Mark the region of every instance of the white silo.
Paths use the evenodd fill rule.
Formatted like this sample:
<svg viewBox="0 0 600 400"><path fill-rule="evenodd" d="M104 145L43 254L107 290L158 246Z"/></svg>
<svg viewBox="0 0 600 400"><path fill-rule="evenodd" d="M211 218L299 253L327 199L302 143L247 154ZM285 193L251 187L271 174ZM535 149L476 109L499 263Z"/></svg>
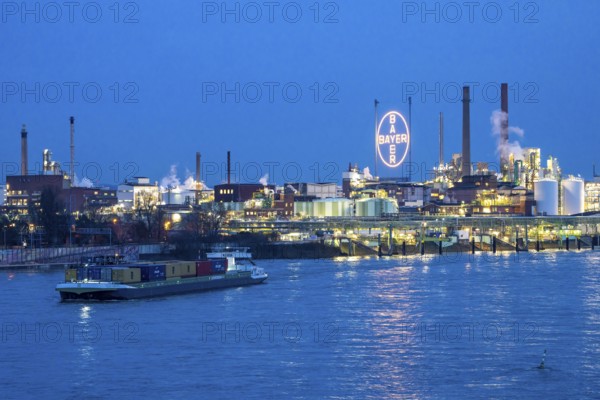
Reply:
<svg viewBox="0 0 600 400"><path fill-rule="evenodd" d="M558 182L554 179L545 178L534 182L534 198L536 202L537 215L558 215Z"/></svg>
<svg viewBox="0 0 600 400"><path fill-rule="evenodd" d="M562 190L562 205L563 215L572 215L582 213L584 212L585 202L584 204L585 196L585 187L584 182L582 179L574 177L570 177L561 181Z"/></svg>

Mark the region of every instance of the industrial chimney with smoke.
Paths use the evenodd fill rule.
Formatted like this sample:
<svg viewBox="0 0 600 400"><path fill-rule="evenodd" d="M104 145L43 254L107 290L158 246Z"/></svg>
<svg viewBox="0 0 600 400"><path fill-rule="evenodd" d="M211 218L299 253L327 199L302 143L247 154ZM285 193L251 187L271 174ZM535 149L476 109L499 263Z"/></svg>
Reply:
<svg viewBox="0 0 600 400"><path fill-rule="evenodd" d="M508 83L501 83L501 109L502 115L501 115L500 138L500 149L506 149L508 145L509 136L508 109ZM510 168L508 156L503 150L500 155L500 171L504 177L508 177Z"/></svg>
<svg viewBox="0 0 600 400"><path fill-rule="evenodd" d="M200 152L196 152L196 165L195 186L195 196L196 204L198 204L200 200L201 197L200 192L202 187L200 182L201 178L201 154Z"/></svg>
<svg viewBox="0 0 600 400"><path fill-rule="evenodd" d="M21 175L28 175L28 148L27 137L28 133L25 124L22 125L21 136Z"/></svg>
<svg viewBox="0 0 600 400"><path fill-rule="evenodd" d="M471 175L471 168L470 145L470 88L467 86L463 86L463 120L462 143L462 159L461 176Z"/></svg>

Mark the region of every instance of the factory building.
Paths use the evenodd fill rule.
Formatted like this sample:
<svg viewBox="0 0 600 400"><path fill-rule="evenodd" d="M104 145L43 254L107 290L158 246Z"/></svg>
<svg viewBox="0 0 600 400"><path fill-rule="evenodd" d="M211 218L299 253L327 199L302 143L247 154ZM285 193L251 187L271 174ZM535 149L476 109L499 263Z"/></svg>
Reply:
<svg viewBox="0 0 600 400"><path fill-rule="evenodd" d="M70 187L70 182L62 175L18 175L16 176L7 176L6 181L6 199L5 208L8 213L15 213L23 215L29 214L29 207L39 207L41 194L44 189L49 189L58 194L62 193Z"/></svg>
<svg viewBox="0 0 600 400"><path fill-rule="evenodd" d="M344 198L351 198L356 197L357 193L364 189L367 180L371 181L375 180L373 178L363 173L359 172L357 165L353 167L350 165L347 171L343 172L342 177L342 190Z"/></svg>
<svg viewBox="0 0 600 400"><path fill-rule="evenodd" d="M145 177L134 177L133 180L124 183L118 186L117 191L118 203L119 207L125 210L134 210L139 208L143 208L160 205L161 197L160 189L157 183L152 184L149 178Z"/></svg>
<svg viewBox="0 0 600 400"><path fill-rule="evenodd" d="M470 204L478 199L478 196L485 192L489 193L491 192L495 192L498 187L498 183L496 175L469 175L467 176L463 176L461 181L454 183L453 187L447 189L445 196L449 202L464 203Z"/></svg>
<svg viewBox="0 0 600 400"><path fill-rule="evenodd" d="M294 193L281 193L273 195L272 200L267 203L261 201L257 202L251 201L254 205L248 208L244 208L244 216L249 219L266 218L288 219L294 217Z"/></svg>
<svg viewBox="0 0 600 400"><path fill-rule="evenodd" d="M198 191L180 187L174 188L169 187L162 190L161 195L163 205L192 205L195 203L197 196L197 192Z"/></svg>
<svg viewBox="0 0 600 400"><path fill-rule="evenodd" d="M311 183L305 182L303 183L289 183L285 184L285 188L293 191L296 196L311 197L316 199L333 198L338 197L338 187L336 183Z"/></svg>
<svg viewBox="0 0 600 400"><path fill-rule="evenodd" d="M40 208L40 200L43 191L48 189L54 192L58 201L62 202L65 208L65 212L83 212L86 208L109 207L115 205L117 201L115 190L107 188L100 188L70 187L70 180L62 175L37 175L15 176L7 176L6 193L6 203L3 205L7 213L15 213L23 215L29 214L31 207Z"/></svg>
<svg viewBox="0 0 600 400"><path fill-rule="evenodd" d="M243 183L231 183L227 184L214 185L214 194L215 202L221 203L238 202L245 202L254 198L258 194L264 193L265 189L271 193L274 193L275 189L275 185L270 185Z"/></svg>
<svg viewBox="0 0 600 400"><path fill-rule="evenodd" d="M595 177L593 181L585 182L585 191L584 212L600 212L600 177Z"/></svg>

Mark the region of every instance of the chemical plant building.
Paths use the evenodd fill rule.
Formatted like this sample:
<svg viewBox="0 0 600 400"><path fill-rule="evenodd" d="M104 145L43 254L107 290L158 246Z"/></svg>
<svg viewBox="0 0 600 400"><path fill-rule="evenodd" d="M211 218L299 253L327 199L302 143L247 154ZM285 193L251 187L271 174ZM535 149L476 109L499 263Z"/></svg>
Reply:
<svg viewBox="0 0 600 400"><path fill-rule="evenodd" d="M131 180L119 185L117 189L118 203L119 208L123 210L134 210L142 208L150 207L159 205L161 200L161 192L158 183L150 184L150 179L146 177L136 177Z"/></svg>
<svg viewBox="0 0 600 400"><path fill-rule="evenodd" d="M439 161L428 181L415 183L408 177L373 177L368 169L351 163L342 174L341 186L334 182L287 182L280 186L265 182L251 183L231 182L231 153L227 152L227 181L210 190L200 183L200 153L196 153L196 176L191 184L161 187L147 177L137 177L122 183L114 190L109 188L81 187L76 185L73 171L66 173L51 158L51 152L46 149L42 155L42 172L29 175L27 156L27 131L25 127L21 130L21 174L7 177L0 199L4 212L27 216L31 207L39 207L41 192L50 188L65 205L66 211L79 212L91 207L108 212L123 214L151 208L161 208L166 215L187 213L220 204L230 218L254 220L267 219L379 218L396 219L405 216L539 216L576 215L600 212L600 179L595 172L593 181L585 182L581 178L563 174L556 158L549 156L543 161L541 148L534 147L518 149L518 154L510 152L508 116L508 84L501 84L500 111L495 112L498 122L500 163L497 171L491 170L487 162L477 162L471 154L470 110L471 104L469 87L463 87L462 116L462 152L453 154L447 163L444 159L443 116L440 112ZM74 121L71 117L71 166L74 159Z"/></svg>
<svg viewBox="0 0 600 400"><path fill-rule="evenodd" d="M88 187L79 187L73 184L74 178L74 173L68 174L62 170L57 162L51 160L51 152L47 149L42 152L42 171L30 175L28 165L28 132L24 124L21 131L21 174L6 177L3 211L6 214L28 215L32 210L40 207L41 196L44 191L51 191L56 200L63 205L65 212L80 213L87 209L93 208L97 209L113 207L117 202L116 192L110 188ZM71 117L71 132L73 132L74 119Z"/></svg>

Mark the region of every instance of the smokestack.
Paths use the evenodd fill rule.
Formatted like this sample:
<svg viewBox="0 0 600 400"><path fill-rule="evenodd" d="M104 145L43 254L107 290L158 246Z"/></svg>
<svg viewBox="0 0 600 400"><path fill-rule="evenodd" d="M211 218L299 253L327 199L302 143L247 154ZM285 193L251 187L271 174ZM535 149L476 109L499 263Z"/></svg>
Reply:
<svg viewBox="0 0 600 400"><path fill-rule="evenodd" d="M502 149L506 149L507 147L509 137L508 130L509 125L508 122L508 83L501 83L501 109L502 113L501 128L500 136L501 146ZM501 157L500 161L501 167L501 171L504 176L508 176L509 166L509 161L506 154L501 153Z"/></svg>
<svg viewBox="0 0 600 400"><path fill-rule="evenodd" d="M461 176L471 175L470 141L470 88L467 86L463 86L463 117L462 148L462 159Z"/></svg>
<svg viewBox="0 0 600 400"><path fill-rule="evenodd" d="M28 150L27 145L28 147L27 137L28 133L25 124L22 125L21 136L21 175L28 175Z"/></svg>
<svg viewBox="0 0 600 400"><path fill-rule="evenodd" d="M43 152L43 157L42 170L44 175L49 172L50 172L50 152L48 149L44 149Z"/></svg>
<svg viewBox="0 0 600 400"><path fill-rule="evenodd" d="M74 175L75 173L74 166L75 158L74 160L75 155L74 136L74 118L72 115L70 118L70 176L71 186L74 186L75 181L74 180Z"/></svg>
<svg viewBox="0 0 600 400"><path fill-rule="evenodd" d="M198 204L200 200L201 194L200 196L201 185L200 181L201 177L201 156L200 152L196 152L196 166L195 187L195 191L196 189L195 196L196 204Z"/></svg>
<svg viewBox="0 0 600 400"><path fill-rule="evenodd" d="M231 155L229 150L227 153L227 183L230 184L231 182Z"/></svg>
<svg viewBox="0 0 600 400"><path fill-rule="evenodd" d="M200 188L201 172L201 156L200 152L196 152L196 174L195 178L196 184L196 190L199 190Z"/></svg>
<svg viewBox="0 0 600 400"><path fill-rule="evenodd" d="M444 163L444 157L443 146L444 148L443 139L443 114L444 113L440 112L439 117L439 166L442 166Z"/></svg>

